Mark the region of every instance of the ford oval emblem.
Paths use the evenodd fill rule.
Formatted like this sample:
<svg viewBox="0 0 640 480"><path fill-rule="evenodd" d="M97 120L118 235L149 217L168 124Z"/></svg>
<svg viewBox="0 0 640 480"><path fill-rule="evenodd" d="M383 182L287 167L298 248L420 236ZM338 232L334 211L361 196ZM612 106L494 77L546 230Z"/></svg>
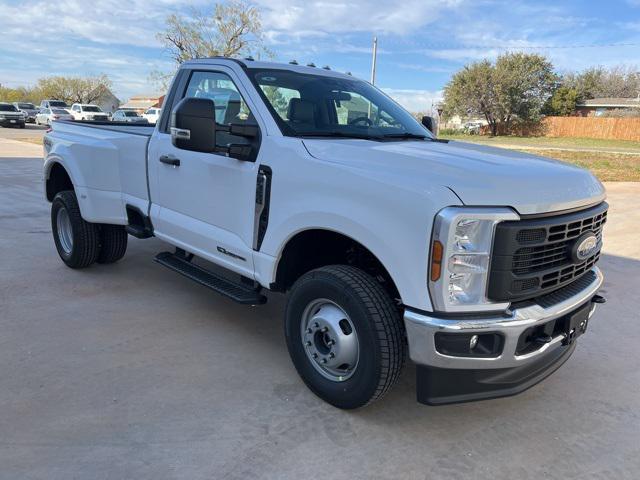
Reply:
<svg viewBox="0 0 640 480"><path fill-rule="evenodd" d="M577 239L572 250L572 255L575 261L581 262L585 260L594 255L597 251L599 247L598 237L592 232L588 232L583 235Z"/></svg>

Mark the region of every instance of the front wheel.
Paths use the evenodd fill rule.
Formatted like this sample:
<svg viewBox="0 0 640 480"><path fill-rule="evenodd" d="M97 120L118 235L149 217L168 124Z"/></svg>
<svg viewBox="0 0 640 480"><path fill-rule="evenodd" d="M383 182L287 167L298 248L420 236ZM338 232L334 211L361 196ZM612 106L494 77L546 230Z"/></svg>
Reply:
<svg viewBox="0 0 640 480"><path fill-rule="evenodd" d="M381 398L397 382L405 357L404 331L400 311L387 291L373 278L361 270L350 266L336 265L319 268L303 275L292 288L287 304L285 322L285 332L289 353L298 372L309 388L322 399L339 408L352 409L367 405Z"/></svg>
<svg viewBox="0 0 640 480"><path fill-rule="evenodd" d="M62 191L55 195L52 205L51 214L51 222L55 245L59 255L65 264L71 268L84 268L95 262L98 257L99 249L99 232L96 224L87 222L82 218L76 196L73 191Z"/></svg>

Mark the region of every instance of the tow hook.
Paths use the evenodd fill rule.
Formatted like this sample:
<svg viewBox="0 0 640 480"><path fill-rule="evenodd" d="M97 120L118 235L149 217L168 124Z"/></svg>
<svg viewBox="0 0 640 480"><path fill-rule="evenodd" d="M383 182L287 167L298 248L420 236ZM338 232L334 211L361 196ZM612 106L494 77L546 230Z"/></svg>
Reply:
<svg viewBox="0 0 640 480"><path fill-rule="evenodd" d="M598 304L602 304L606 303L606 299L600 295L594 295L591 300L594 303Z"/></svg>

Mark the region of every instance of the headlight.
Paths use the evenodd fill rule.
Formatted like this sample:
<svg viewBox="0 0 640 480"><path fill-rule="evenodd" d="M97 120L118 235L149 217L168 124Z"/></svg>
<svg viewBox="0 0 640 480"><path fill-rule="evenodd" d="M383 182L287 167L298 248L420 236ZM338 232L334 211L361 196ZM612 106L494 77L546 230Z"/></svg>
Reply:
<svg viewBox="0 0 640 480"><path fill-rule="evenodd" d="M440 311L473 311L500 310L508 308L509 303L495 303L486 297L487 284L494 233L496 224L502 221L520 219L513 210L506 208L479 208L447 207L438 213L435 220L432 239L429 278L429 288L435 308Z"/></svg>

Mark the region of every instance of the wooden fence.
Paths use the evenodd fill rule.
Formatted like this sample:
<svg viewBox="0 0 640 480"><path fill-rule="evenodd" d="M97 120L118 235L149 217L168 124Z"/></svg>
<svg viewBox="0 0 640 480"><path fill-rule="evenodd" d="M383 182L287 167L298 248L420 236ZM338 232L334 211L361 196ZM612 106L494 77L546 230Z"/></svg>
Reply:
<svg viewBox="0 0 640 480"><path fill-rule="evenodd" d="M610 139L640 141L640 117L623 118L607 117L546 117L543 121L542 135L550 137L570 137L587 138Z"/></svg>

